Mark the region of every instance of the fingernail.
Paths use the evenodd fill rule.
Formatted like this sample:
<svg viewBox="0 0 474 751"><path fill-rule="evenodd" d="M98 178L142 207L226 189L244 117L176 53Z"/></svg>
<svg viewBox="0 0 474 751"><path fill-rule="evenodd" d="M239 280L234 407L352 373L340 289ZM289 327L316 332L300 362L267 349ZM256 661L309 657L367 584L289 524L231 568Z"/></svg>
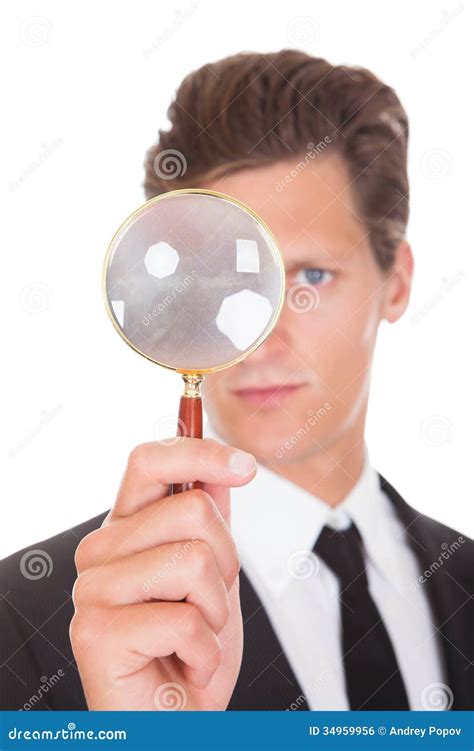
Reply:
<svg viewBox="0 0 474 751"><path fill-rule="evenodd" d="M229 468L230 472L240 477L244 477L250 474L256 468L256 461L253 455L250 454L243 451L237 450L232 453L229 460Z"/></svg>

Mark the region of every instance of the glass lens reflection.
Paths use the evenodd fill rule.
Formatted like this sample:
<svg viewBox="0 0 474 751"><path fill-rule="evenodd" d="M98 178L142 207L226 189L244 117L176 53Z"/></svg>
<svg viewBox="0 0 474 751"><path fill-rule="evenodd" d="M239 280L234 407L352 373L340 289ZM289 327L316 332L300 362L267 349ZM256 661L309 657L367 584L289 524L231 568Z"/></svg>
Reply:
<svg viewBox="0 0 474 751"><path fill-rule="evenodd" d="M105 280L107 297L115 323L133 346L150 359L173 368L192 372L221 367L240 357L268 333L278 313L284 281L279 251L272 236L252 214L230 199L203 193L168 193L157 201L146 204L128 220L115 237L109 250Z"/></svg>

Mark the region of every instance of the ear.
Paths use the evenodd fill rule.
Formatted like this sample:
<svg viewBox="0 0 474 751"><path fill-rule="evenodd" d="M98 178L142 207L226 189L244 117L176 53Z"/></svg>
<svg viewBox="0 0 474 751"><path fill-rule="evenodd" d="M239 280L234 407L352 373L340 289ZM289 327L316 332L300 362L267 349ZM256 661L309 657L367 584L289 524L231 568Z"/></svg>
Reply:
<svg viewBox="0 0 474 751"><path fill-rule="evenodd" d="M386 285L382 313L382 318L392 323L398 320L403 314L407 308L410 296L414 264L413 255L409 243L404 240L398 246L395 255L394 262L387 273L388 280Z"/></svg>

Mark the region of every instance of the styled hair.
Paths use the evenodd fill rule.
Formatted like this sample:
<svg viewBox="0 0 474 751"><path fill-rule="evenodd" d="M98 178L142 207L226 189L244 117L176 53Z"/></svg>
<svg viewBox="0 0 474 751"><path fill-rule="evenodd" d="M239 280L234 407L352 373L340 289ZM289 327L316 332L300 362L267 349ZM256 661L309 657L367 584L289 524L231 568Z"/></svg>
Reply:
<svg viewBox="0 0 474 751"><path fill-rule="evenodd" d="M360 67L336 65L298 50L284 49L274 53L240 53L201 67L184 78L168 110L170 129L158 131L158 141L146 152L144 189L147 199L170 190L186 187L196 187L199 179L222 176L245 168L262 166L306 154L311 147L338 154L343 157L351 178L351 190L356 211L366 226L375 257L382 269L390 269L398 243L404 238L408 219L409 195L407 166L408 118L395 91L366 69Z"/></svg>

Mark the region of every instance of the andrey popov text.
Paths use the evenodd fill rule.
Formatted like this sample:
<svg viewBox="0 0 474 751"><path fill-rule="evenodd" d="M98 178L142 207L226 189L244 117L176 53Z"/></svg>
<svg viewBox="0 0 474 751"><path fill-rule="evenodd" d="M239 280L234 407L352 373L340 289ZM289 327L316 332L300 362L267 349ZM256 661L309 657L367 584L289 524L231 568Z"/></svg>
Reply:
<svg viewBox="0 0 474 751"><path fill-rule="evenodd" d="M371 726L321 726L311 725L308 729L309 735L315 736L320 735L358 735L370 736L375 735L382 736L386 735L393 736L417 736L422 738L431 736L446 737L460 736L462 733L462 728L427 726L429 727L421 727L407 726L399 727L392 725L387 727L382 725L377 727Z"/></svg>

